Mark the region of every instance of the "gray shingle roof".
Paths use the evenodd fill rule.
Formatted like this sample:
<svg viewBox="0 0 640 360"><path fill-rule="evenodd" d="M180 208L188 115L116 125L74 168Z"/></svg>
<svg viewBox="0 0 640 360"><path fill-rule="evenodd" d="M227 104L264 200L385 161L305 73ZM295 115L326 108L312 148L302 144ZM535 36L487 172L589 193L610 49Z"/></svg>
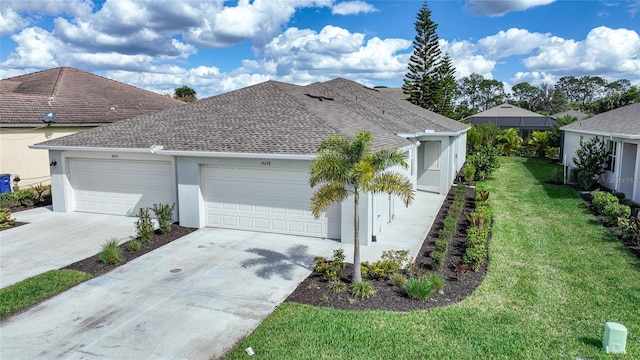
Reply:
<svg viewBox="0 0 640 360"><path fill-rule="evenodd" d="M158 94L73 68L61 67L0 80L0 122L2 126L29 125L43 125L42 117L45 113L56 112L56 125L93 125L109 123L182 105L180 101Z"/></svg>
<svg viewBox="0 0 640 360"><path fill-rule="evenodd" d="M640 103L635 103L603 113L594 116L590 118L578 121L562 127L559 129L580 132L596 133L604 135L617 134L631 136L635 137L640 136Z"/></svg>
<svg viewBox="0 0 640 360"><path fill-rule="evenodd" d="M544 116L528 110L506 103L505 103L484 111L471 116L466 119L476 118L477 117L481 118L492 117L544 117Z"/></svg>
<svg viewBox="0 0 640 360"><path fill-rule="evenodd" d="M153 145L162 145L165 150L188 151L310 155L315 153L321 140L332 133L349 137L361 130L368 130L373 134L376 147L403 147L413 143L395 134L406 132L423 132L427 129L448 133L466 130L469 126L420 108L402 100L395 100L352 81L337 79L331 81L302 86L270 81L208 98L183 106L122 121L80 133L48 141L40 144L44 146L124 148L149 148Z"/></svg>

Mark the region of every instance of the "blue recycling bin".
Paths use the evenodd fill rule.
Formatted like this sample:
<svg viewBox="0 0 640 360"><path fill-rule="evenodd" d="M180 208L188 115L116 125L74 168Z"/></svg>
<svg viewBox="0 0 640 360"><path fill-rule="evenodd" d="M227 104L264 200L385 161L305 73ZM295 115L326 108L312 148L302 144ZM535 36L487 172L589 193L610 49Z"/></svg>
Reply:
<svg viewBox="0 0 640 360"><path fill-rule="evenodd" d="M10 174L0 174L0 193L10 193L11 191L11 178Z"/></svg>

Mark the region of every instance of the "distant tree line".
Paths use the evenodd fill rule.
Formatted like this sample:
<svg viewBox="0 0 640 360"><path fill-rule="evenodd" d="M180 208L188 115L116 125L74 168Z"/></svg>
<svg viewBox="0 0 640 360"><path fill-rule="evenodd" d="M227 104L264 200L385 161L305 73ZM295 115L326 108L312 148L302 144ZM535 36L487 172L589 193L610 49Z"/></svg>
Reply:
<svg viewBox="0 0 640 360"><path fill-rule="evenodd" d="M416 33L413 43L414 50L410 58L407 73L402 87L410 102L429 110L459 120L504 103L508 103L544 115L550 115L567 110L575 110L588 114L597 114L640 101L640 88L633 86L627 78L609 82L598 76L564 76L555 84L544 83L537 87L524 81L514 85L509 94L505 90L503 82L475 73L457 80L454 77L455 70L449 54L442 54L437 33L437 24L431 20L431 13L425 1L419 11L414 24Z"/></svg>

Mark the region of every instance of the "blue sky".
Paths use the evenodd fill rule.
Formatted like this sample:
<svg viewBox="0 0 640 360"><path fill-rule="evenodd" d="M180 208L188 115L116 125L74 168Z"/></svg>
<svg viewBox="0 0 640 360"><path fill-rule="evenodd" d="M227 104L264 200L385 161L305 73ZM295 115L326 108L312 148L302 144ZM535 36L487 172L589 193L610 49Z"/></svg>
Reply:
<svg viewBox="0 0 640 360"><path fill-rule="evenodd" d="M300 84L343 77L369 85L401 86L412 47L415 17L424 2L411 0L382 1L298 0L247 0L237 1L163 0L143 1L121 0L94 1L86 0L1 0L0 5L0 79L58 66L70 66L164 94L182 85L192 86L202 98L271 79ZM442 50L451 54L459 78L475 72L504 82L507 89L523 80L534 84L553 83L563 76L598 75L610 81L625 78L640 86L640 0L441 0L427 2L438 28Z"/></svg>

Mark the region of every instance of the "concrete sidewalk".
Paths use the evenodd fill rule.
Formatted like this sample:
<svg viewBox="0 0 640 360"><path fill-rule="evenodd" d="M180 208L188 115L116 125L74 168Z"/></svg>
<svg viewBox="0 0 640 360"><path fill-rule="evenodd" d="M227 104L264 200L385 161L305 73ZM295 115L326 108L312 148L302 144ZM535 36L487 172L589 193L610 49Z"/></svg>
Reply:
<svg viewBox="0 0 640 360"><path fill-rule="evenodd" d="M60 268L98 253L104 243L112 238L116 238L125 241L136 236L134 223L138 218L74 212L70 213L57 213L52 211L50 207L43 207L14 213L13 216L17 221L29 223L0 232L0 289L32 276L51 270Z"/></svg>

